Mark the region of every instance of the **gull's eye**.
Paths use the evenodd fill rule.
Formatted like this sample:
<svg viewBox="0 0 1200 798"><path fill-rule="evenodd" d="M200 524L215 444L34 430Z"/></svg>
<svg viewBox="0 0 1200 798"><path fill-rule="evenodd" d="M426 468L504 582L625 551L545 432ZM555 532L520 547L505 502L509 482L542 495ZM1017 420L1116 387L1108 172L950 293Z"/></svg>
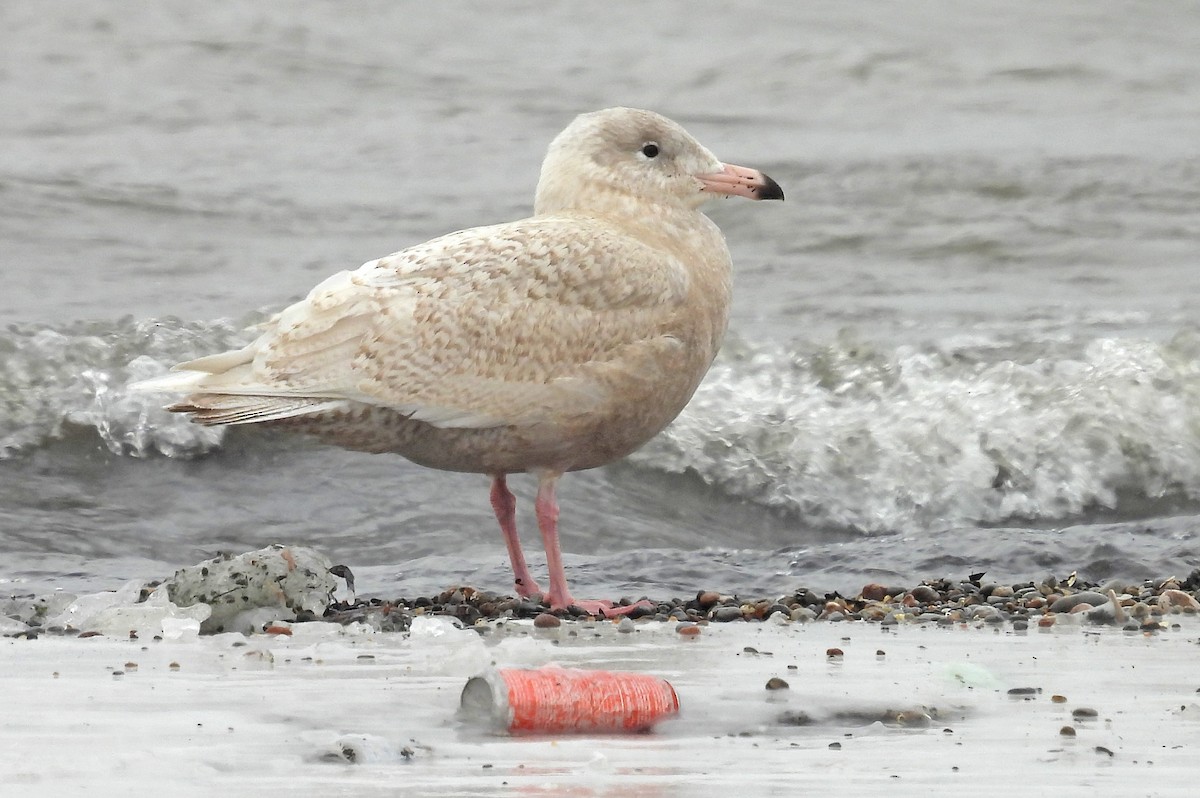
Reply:
<svg viewBox="0 0 1200 798"><path fill-rule="evenodd" d="M649 159L653 159L659 155L660 151L659 145L654 142L647 142L642 146L640 151L642 155Z"/></svg>

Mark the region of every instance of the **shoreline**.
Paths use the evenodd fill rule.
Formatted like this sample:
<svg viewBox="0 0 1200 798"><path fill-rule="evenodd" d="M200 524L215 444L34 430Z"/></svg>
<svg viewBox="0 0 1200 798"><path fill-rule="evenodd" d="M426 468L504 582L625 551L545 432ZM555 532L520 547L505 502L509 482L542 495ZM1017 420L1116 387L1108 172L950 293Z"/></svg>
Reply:
<svg viewBox="0 0 1200 798"><path fill-rule="evenodd" d="M623 619L625 628L647 621L701 626L737 622L869 622L886 627L909 624L974 624L1017 629L1058 625L1112 625L1127 631L1156 632L1187 616L1200 616L1200 570L1195 568L1186 578L1170 577L1132 582L1118 578L1101 583L1070 576L1061 581L1054 577L1008 584L984 579L979 574L963 580L928 579L911 588L870 582L855 597L833 592L822 593L803 587L783 596L748 598L699 589L693 598L656 599L626 596L614 602L615 607L649 602L628 612ZM346 580L351 596L320 603L312 598L312 583L302 605L275 605L260 595L235 595L242 601L253 601L264 621L239 628L242 632L261 631L297 623L325 621L346 625L360 622L380 632L406 632L417 617L447 617L468 628L498 621L534 620L541 626L555 626L568 621L597 620L576 607L552 611L545 602L494 593L469 586L453 586L435 595L407 598L353 597L353 576L346 566L333 566L333 572ZM66 592L47 596L14 593L0 601L0 637L35 638L43 634L70 636L97 631L70 623L48 623L80 597ZM141 604L167 580L147 582L133 599L126 595L126 603ZM277 546L295 567L292 552L311 551ZM196 601L176 598L175 603L185 608ZM207 633L227 631L220 626L203 630Z"/></svg>
<svg viewBox="0 0 1200 798"><path fill-rule="evenodd" d="M1125 633L1114 627L1058 624L1019 631L1009 625L816 622L710 623L695 635L679 634L679 623L643 620L624 632L621 623L580 620L542 628L529 619L488 621L483 635L440 616L416 615L405 633L380 632L363 623L292 623L287 634L221 634L160 639L43 634L33 639L0 638L0 687L9 698L0 731L0 749L9 752L3 781L26 795L126 795L130 787L165 789L176 795L243 794L265 790L358 795L445 795L718 796L737 788L749 795L792 794L799 788L848 789L865 796L923 794L948 787L978 791L981 784L1063 796L1184 794L1194 783L1200 682L1186 666L1200 642L1200 618L1180 612L1162 632ZM467 679L491 667L538 667L548 665L653 673L670 681L679 695L681 714L644 734L507 736L480 729L458 716L458 698Z"/></svg>

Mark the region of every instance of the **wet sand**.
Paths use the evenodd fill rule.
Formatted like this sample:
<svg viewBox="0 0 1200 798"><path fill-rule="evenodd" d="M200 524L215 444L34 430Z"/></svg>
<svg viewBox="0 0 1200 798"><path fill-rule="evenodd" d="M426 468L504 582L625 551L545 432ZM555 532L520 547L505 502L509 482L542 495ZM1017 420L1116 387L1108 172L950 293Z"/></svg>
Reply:
<svg viewBox="0 0 1200 798"><path fill-rule="evenodd" d="M7 698L0 730L4 783L20 795L114 795L149 787L176 795L249 794L272 790L324 795L530 795L626 796L767 795L821 789L864 795L929 794L933 790L1070 795L1182 795L1193 785L1200 727L1200 682L1191 666L1200 642L1200 620L1194 613L1170 612L1153 631L1072 620L1020 630L978 619L950 624L768 621L699 624L687 635L676 621L570 621L538 629L532 620L485 621L479 629L459 628L451 618L418 614L407 632L379 632L367 624L318 622L276 625L277 634L160 635L56 634L0 639L0 689ZM648 672L670 679L679 693L682 714L644 735L508 737L473 727L455 714L465 680L489 667L537 667L551 662L568 666ZM784 689L765 689L772 678L787 682Z"/></svg>

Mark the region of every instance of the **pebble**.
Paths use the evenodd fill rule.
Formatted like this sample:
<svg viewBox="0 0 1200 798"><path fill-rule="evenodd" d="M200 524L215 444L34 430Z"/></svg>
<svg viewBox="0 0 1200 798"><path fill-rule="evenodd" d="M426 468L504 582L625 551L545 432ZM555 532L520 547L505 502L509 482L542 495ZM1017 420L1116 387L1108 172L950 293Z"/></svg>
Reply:
<svg viewBox="0 0 1200 798"><path fill-rule="evenodd" d="M844 656L844 652L842 649L834 647L826 650L826 654L827 658L840 658Z"/></svg>
<svg viewBox="0 0 1200 798"><path fill-rule="evenodd" d="M920 585L911 590L911 595L917 600L923 603L932 603L940 600L940 595L935 589L927 585Z"/></svg>
<svg viewBox="0 0 1200 798"><path fill-rule="evenodd" d="M1108 599L1104 594L1092 591L1082 591L1063 596L1054 602L1050 607L1050 611L1055 612L1066 612L1071 610L1078 605L1084 603L1089 604L1093 607L1106 603Z"/></svg>
<svg viewBox="0 0 1200 798"><path fill-rule="evenodd" d="M889 595L885 586L877 583L871 583L864 586L861 592L861 596L864 600L871 601L881 601Z"/></svg>
<svg viewBox="0 0 1200 798"><path fill-rule="evenodd" d="M790 689L789 684L781 678L777 677L772 677L766 682L765 689L770 691L779 690L785 690Z"/></svg>
<svg viewBox="0 0 1200 798"><path fill-rule="evenodd" d="M1178 608L1186 612L1195 612L1200 611L1200 602L1196 598L1181 590L1175 589L1167 589L1159 596L1158 601L1159 607L1165 610L1169 608Z"/></svg>
<svg viewBox="0 0 1200 798"><path fill-rule="evenodd" d="M932 723L932 719L930 715L920 710L901 711L895 715L893 721L899 725L910 728L929 728Z"/></svg>
<svg viewBox="0 0 1200 798"><path fill-rule="evenodd" d="M681 635L693 637L697 636L701 633L701 629L696 623L681 623L676 626L676 632Z"/></svg>
<svg viewBox="0 0 1200 798"><path fill-rule="evenodd" d="M768 619L777 614L788 615L790 612L790 608L784 604L776 602L769 605L763 613L762 617Z"/></svg>
<svg viewBox="0 0 1200 798"><path fill-rule="evenodd" d="M561 627L562 620L554 615L547 613L541 613L534 618L533 625L537 628L542 628L544 629Z"/></svg>
<svg viewBox="0 0 1200 798"><path fill-rule="evenodd" d="M629 617L622 617L617 626L617 631L620 633L631 633L635 631L635 623Z"/></svg>
<svg viewBox="0 0 1200 798"><path fill-rule="evenodd" d="M1059 734L1063 736L1075 737L1077 733L1074 727L1068 725L1061 727Z"/></svg>
<svg viewBox="0 0 1200 798"><path fill-rule="evenodd" d="M744 620L744 616L741 607L736 606L725 606L715 609L710 612L710 619L720 622L728 622L738 620Z"/></svg>
<svg viewBox="0 0 1200 798"><path fill-rule="evenodd" d="M1089 707L1080 707L1072 710L1072 717L1079 719L1092 719L1098 717L1098 711Z"/></svg>

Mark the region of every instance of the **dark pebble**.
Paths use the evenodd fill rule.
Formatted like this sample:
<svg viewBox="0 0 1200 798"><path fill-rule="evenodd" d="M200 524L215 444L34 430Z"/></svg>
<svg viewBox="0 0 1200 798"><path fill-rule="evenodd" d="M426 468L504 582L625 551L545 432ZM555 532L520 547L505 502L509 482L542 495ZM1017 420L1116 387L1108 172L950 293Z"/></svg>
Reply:
<svg viewBox="0 0 1200 798"><path fill-rule="evenodd" d="M656 607L648 607L643 605L635 608L624 616L635 620L645 617L654 615L658 612Z"/></svg>
<svg viewBox="0 0 1200 798"><path fill-rule="evenodd" d="M712 620L720 622L730 622L744 619L742 611L739 606L722 606L711 611L709 616Z"/></svg>
<svg viewBox="0 0 1200 798"><path fill-rule="evenodd" d="M470 626L483 617L481 610L468 604L464 604L453 605L453 611L447 614L464 622L464 624Z"/></svg>
<svg viewBox="0 0 1200 798"><path fill-rule="evenodd" d="M939 593L933 588L927 585L920 585L912 589L911 594L914 599L923 603L930 603L938 601L940 597Z"/></svg>
<svg viewBox="0 0 1200 798"><path fill-rule="evenodd" d="M534 618L533 625L537 628L555 628L561 626L562 621L558 617L548 613L541 613Z"/></svg>
<svg viewBox="0 0 1200 798"><path fill-rule="evenodd" d="M1074 727L1068 725L1061 727L1059 734L1062 736L1075 737L1077 733Z"/></svg>
<svg viewBox="0 0 1200 798"><path fill-rule="evenodd" d="M1098 717L1098 713L1095 709L1087 707L1081 707L1073 710L1072 712L1072 716L1077 719L1089 719Z"/></svg>
<svg viewBox="0 0 1200 798"><path fill-rule="evenodd" d="M766 682L765 689L770 691L779 690L785 690L790 689L788 683L784 680L778 677L772 677Z"/></svg>
<svg viewBox="0 0 1200 798"><path fill-rule="evenodd" d="M794 594L798 603L805 606L814 606L824 604L826 598L808 589L799 590Z"/></svg>

